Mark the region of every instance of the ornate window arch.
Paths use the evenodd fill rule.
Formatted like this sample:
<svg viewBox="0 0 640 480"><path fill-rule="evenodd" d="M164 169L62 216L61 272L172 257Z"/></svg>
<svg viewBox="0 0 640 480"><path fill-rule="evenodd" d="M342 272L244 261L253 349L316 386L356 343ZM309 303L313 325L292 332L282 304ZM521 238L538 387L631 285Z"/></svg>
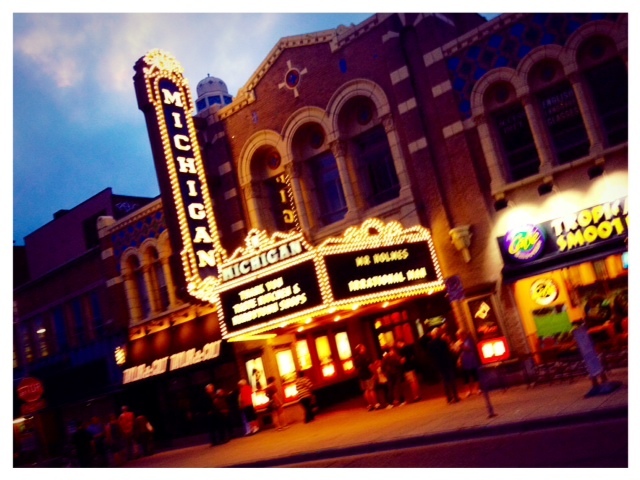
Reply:
<svg viewBox="0 0 640 480"><path fill-rule="evenodd" d="M605 148L627 141L627 74L623 58L626 51L626 37L619 27L608 21L597 21L585 25L572 34L564 47L555 45L539 46L524 57L516 69L498 68L487 73L476 83L471 94L471 106L490 174L492 194L500 192L506 184L551 173L556 167L600 152ZM610 81L612 71L616 88L602 87ZM602 81L609 74L609 81ZM589 50L594 51L589 59Z"/></svg>
<svg viewBox="0 0 640 480"><path fill-rule="evenodd" d="M140 251L142 251L144 278L149 297L150 309L152 316L167 310L170 304L167 282L159 252L157 246L157 240L153 238L148 238L140 245Z"/></svg>
<svg viewBox="0 0 640 480"><path fill-rule="evenodd" d="M239 170L239 178L244 194L248 212L252 227L273 231L288 231L299 228L296 206L293 195L291 179L285 167L285 162L290 163L282 137L278 133L271 130L263 130L251 136L241 151Z"/></svg>
<svg viewBox="0 0 640 480"><path fill-rule="evenodd" d="M334 136L339 139L339 156L344 157L346 176L352 180L355 209L366 210L399 197L402 186L408 185L405 170L404 162L390 112L390 107L383 90L376 84L368 80L359 79L347 83L334 95L329 103L328 110L332 123Z"/></svg>
<svg viewBox="0 0 640 480"><path fill-rule="evenodd" d="M130 324L134 325L149 317L151 312L149 299L149 295L144 277L144 269L143 264L140 259L138 249L132 248L128 248L123 254L121 261L121 269L124 279L124 284L130 315Z"/></svg>
<svg viewBox="0 0 640 480"><path fill-rule="evenodd" d="M291 156L300 167L291 170L300 172L299 180L304 187L302 190L310 193L305 199L307 215L313 227L320 228L334 223L343 220L347 212L347 203L343 184L350 181L346 174L346 169L341 169L331 148L326 129L327 122L320 123L314 120L309 120L299 125L291 137L290 144Z"/></svg>
<svg viewBox="0 0 640 480"><path fill-rule="evenodd" d="M623 40L620 29L614 29L612 22L600 21L586 29L577 36L581 41L575 50L575 60L579 70L578 79L584 86L584 92L585 102L596 114L592 121L601 133L601 138L604 148L611 147L628 142L628 70L626 60L626 36Z"/></svg>

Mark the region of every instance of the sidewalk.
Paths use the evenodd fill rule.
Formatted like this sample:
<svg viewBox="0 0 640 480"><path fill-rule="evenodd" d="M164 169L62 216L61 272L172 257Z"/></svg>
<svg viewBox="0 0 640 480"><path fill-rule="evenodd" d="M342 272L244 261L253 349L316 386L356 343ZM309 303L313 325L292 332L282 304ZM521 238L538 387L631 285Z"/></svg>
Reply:
<svg viewBox="0 0 640 480"><path fill-rule="evenodd" d="M622 382L622 386L610 394L584 398L592 386L587 377L568 382L538 385L530 388L524 385L490 392L490 399L496 416L490 419L483 395L475 395L449 406L442 395L441 385L429 390L427 398L419 402L387 410L368 412L363 408L363 401L350 403L337 410L321 413L311 424L295 423L283 431L265 430L253 436L234 439L224 445L213 447L205 444L162 452L127 463L127 468L220 467L254 467L275 466L320 459L471 438L535 429L548 425L558 425L597 420L604 418L625 418L628 411L628 369L624 368L610 371L609 380Z"/></svg>

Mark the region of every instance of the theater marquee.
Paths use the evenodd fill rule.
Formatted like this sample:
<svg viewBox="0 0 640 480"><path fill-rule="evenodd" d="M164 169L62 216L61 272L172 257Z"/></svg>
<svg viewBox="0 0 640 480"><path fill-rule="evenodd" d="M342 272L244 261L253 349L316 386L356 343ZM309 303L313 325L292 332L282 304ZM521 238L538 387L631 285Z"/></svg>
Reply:
<svg viewBox="0 0 640 480"><path fill-rule="evenodd" d="M175 215L179 227L182 264L188 292L195 298L216 305L222 339L255 334L355 306L441 291L445 288L429 231L419 225L406 229L397 222L386 223L378 219L367 219L360 226L348 228L342 236L329 238L318 246L311 246L297 229L287 232L275 232L270 236L264 231L254 229L249 232L242 247L229 255L221 246L192 118L193 104L188 86L182 75L182 69L171 55L154 50L137 62L135 81L140 108L145 112L160 182L171 187L171 205L164 205L168 214ZM144 374L154 374L152 365Z"/></svg>

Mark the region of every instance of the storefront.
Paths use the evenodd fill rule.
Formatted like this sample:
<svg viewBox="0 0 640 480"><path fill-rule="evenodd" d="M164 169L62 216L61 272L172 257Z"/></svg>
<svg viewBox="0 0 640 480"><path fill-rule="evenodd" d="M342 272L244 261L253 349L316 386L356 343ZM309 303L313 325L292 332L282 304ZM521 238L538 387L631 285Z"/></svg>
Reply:
<svg viewBox="0 0 640 480"><path fill-rule="evenodd" d="M595 342L613 346L626 344L627 325L628 253L627 241L628 231L627 215L628 203L626 197L585 208L572 214L537 224L524 225L509 231L498 239L504 263L504 280L509 283L531 351L538 352L548 348L572 344L571 330L574 322L585 321Z"/></svg>
<svg viewBox="0 0 640 480"><path fill-rule="evenodd" d="M224 340L234 344L242 374L251 381L255 391L255 404L259 408L268 402L262 390L271 375L280 383L286 402L296 402L296 371L304 370L322 396L339 396L358 390L353 358L356 345L362 343L377 357L392 343L400 339L412 346L432 325L445 323L451 309L444 295L444 285L428 231L420 226L405 229L396 223L370 219L358 227L352 227L341 237L328 239L316 248L308 244L299 233L278 234L268 239L262 231L247 239L248 248L240 249L221 267L223 281L217 290L216 304Z"/></svg>
<svg viewBox="0 0 640 480"><path fill-rule="evenodd" d="M163 330L131 340L127 346L126 361L123 365L123 391L121 402L129 406L135 414L145 414L154 427L156 440L161 441L206 432L206 416L209 405L204 388L209 383L230 392L237 384L239 377L232 347L222 341L216 315L212 313L174 325Z"/></svg>

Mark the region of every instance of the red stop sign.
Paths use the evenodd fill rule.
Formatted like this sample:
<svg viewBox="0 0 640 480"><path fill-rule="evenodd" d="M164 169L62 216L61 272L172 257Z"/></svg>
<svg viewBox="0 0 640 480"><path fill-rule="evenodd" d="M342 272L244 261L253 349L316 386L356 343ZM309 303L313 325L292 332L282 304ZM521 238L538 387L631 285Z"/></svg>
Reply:
<svg viewBox="0 0 640 480"><path fill-rule="evenodd" d="M43 386L41 382L37 379L32 377L25 377L19 384L17 388L18 393L18 397L22 400L26 402L34 402L40 399L44 392Z"/></svg>

